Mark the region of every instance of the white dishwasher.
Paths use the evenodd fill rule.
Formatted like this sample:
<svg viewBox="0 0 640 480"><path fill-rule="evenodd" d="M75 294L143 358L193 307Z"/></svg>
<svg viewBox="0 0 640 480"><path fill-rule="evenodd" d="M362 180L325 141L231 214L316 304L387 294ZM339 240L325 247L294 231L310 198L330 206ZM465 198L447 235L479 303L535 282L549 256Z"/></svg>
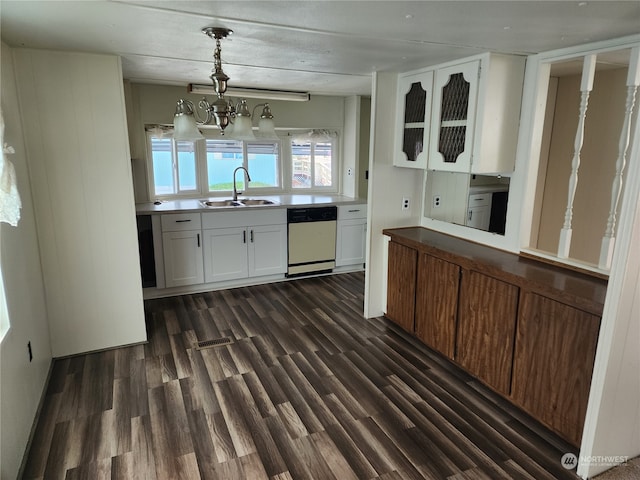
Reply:
<svg viewBox="0 0 640 480"><path fill-rule="evenodd" d="M288 268L287 273L288 277L313 273L322 273L332 271L335 265L337 218L337 206L332 206L320 207L290 208L287 211L288 237Z"/></svg>

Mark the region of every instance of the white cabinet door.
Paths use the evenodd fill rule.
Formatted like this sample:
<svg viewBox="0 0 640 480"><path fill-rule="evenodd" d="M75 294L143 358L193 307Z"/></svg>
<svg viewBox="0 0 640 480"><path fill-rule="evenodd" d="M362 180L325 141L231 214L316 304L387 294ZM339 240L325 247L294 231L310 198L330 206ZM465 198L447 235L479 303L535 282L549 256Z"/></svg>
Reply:
<svg viewBox="0 0 640 480"><path fill-rule="evenodd" d="M206 282L214 282L252 277L280 274L285 274L287 267L287 228L286 224L274 225L226 228L204 230L204 269Z"/></svg>
<svg viewBox="0 0 640 480"><path fill-rule="evenodd" d="M287 225L268 225L266 226L258 226L248 227L247 232L249 240L248 245L248 261L249 269L248 273L249 277L279 274L284 274L287 269Z"/></svg>
<svg viewBox="0 0 640 480"><path fill-rule="evenodd" d="M466 226L486 231L489 231L491 208L491 206L483 205L485 206L481 206L469 207L468 211L468 215L466 223Z"/></svg>
<svg viewBox="0 0 640 480"><path fill-rule="evenodd" d="M433 98L433 120L431 126L431 133L429 159L429 169L457 172L470 172L475 122L480 62L477 60L469 62L439 69L436 73Z"/></svg>
<svg viewBox="0 0 640 480"><path fill-rule="evenodd" d="M213 282L242 278L246 278L248 274L247 243L247 229L243 227L234 227L232 228L210 229L203 231L204 239L204 260L205 282Z"/></svg>
<svg viewBox="0 0 640 480"><path fill-rule="evenodd" d="M433 83L433 71L400 75L398 79L395 141L393 162L394 166L425 169L427 165L427 161L429 150L429 144L431 109L431 102Z"/></svg>
<svg viewBox="0 0 640 480"><path fill-rule="evenodd" d="M365 262L365 251L366 219L353 219L349 220L338 220L336 252L336 266L340 266L362 264Z"/></svg>
<svg viewBox="0 0 640 480"><path fill-rule="evenodd" d="M202 254L202 245L201 230L196 231L175 231L163 233L163 253L165 269L165 281L167 287L171 287L198 284L204 281Z"/></svg>
<svg viewBox="0 0 640 480"><path fill-rule="evenodd" d="M436 70L433 92L433 101L428 169L462 173L493 174L510 172L514 170L519 127L525 65L525 57L485 53L460 64L447 66Z"/></svg>

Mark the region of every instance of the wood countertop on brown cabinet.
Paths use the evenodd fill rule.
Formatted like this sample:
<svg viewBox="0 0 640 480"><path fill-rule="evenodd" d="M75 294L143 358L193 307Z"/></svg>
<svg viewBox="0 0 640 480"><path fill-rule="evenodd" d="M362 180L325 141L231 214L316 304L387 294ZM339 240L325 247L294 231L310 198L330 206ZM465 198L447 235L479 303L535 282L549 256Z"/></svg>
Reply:
<svg viewBox="0 0 640 480"><path fill-rule="evenodd" d="M452 360L488 386L513 402L576 446L580 443L589 393L600 323L607 286L606 280L482 245L420 227L385 229L383 233L391 238L389 251L387 308L386 316L417 337L430 347Z"/></svg>
<svg viewBox="0 0 640 480"><path fill-rule="evenodd" d="M602 314L606 292L607 281L581 273L475 243L421 227L383 229L383 234L389 236L395 242L448 261L471 270L476 270L507 282L599 316Z"/></svg>

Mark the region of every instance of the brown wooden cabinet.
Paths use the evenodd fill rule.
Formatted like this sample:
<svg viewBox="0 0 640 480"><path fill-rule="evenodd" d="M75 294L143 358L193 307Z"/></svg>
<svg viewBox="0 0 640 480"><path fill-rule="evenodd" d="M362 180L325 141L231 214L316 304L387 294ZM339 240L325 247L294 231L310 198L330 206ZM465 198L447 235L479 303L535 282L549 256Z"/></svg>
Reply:
<svg viewBox="0 0 640 480"><path fill-rule="evenodd" d="M392 239L389 245L387 316L435 350L449 357L470 373L577 446L581 439L607 282L603 280L473 243L419 227L384 230Z"/></svg>
<svg viewBox="0 0 640 480"><path fill-rule="evenodd" d="M387 309L386 316L399 325L408 332L414 332L414 321L415 303L416 283L417 251L413 249L394 242L390 242L388 253L388 277L387 300Z"/></svg>
<svg viewBox="0 0 640 480"><path fill-rule="evenodd" d="M510 391L517 309L518 305L518 287L474 271L463 270L461 280L459 307L458 329L455 360L464 368L497 391L508 396Z"/></svg>
<svg viewBox="0 0 640 480"><path fill-rule="evenodd" d="M581 441L583 425L586 412L600 323L599 317L542 296L526 292L522 296L515 346L512 398L521 407L576 445Z"/></svg>
<svg viewBox="0 0 640 480"><path fill-rule="evenodd" d="M418 264L415 315L415 334L427 345L452 359L454 355L457 321L458 292L460 272L460 266L423 253L419 255Z"/></svg>

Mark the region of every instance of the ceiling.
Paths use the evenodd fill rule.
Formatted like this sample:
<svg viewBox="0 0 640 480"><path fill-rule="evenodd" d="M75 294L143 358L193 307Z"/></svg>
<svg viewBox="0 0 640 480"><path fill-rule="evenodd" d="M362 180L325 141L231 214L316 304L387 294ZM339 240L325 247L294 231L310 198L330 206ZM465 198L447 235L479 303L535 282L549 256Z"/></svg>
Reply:
<svg viewBox="0 0 640 480"><path fill-rule="evenodd" d="M132 82L174 85L209 84L214 42L200 32L204 26L230 27L235 33L222 41L223 69L231 77L230 86L306 91L313 94L366 95L371 94L371 71L406 71L489 51L526 55L586 43L640 33L640 1L385 1L135 1L46 1L0 0L1 36L3 41L13 47L109 53L121 55L124 77Z"/></svg>

